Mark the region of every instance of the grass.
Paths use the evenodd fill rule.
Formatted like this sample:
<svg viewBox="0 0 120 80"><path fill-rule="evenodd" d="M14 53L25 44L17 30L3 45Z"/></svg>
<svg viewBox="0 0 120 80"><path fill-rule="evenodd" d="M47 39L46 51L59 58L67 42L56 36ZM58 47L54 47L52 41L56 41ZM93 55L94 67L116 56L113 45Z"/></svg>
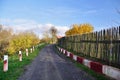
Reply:
<svg viewBox="0 0 120 80"><path fill-rule="evenodd" d="M69 58L68 59L70 60L79 68L87 73L95 78L97 79L95 80L114 80L110 78L105 76L105 75L97 73L94 71L85 66L84 65L77 62ZM57 48L58 47L55 47L56 51L56 52L60 53ZM61 55L63 55L62 53Z"/></svg>
<svg viewBox="0 0 120 80"><path fill-rule="evenodd" d="M40 44L35 50L33 53L29 53L29 56L26 56L24 51L23 53L23 59L22 60L24 61L20 62L17 54L14 55L9 57L8 64L9 62L9 66L8 69L10 69L6 72L3 71L3 61L0 61L0 80L17 80L22 73L24 72L25 68L26 65L30 64L33 59L37 56L39 52L45 45L46 44Z"/></svg>

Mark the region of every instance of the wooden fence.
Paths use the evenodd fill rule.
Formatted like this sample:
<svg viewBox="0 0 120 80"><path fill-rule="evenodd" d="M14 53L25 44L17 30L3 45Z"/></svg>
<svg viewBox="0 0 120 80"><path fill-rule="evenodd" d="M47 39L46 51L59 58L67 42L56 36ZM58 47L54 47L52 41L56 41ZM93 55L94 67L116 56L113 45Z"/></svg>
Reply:
<svg viewBox="0 0 120 80"><path fill-rule="evenodd" d="M81 54L81 56L86 56L92 58L97 59L103 62L104 62L109 65L113 65L119 67L120 69L120 48L119 50L120 46L120 25L119 27L107 29L108 30L102 30L98 32L88 33L90 34L77 35L64 37L58 40L58 45L68 50L72 50L74 52L78 54Z"/></svg>

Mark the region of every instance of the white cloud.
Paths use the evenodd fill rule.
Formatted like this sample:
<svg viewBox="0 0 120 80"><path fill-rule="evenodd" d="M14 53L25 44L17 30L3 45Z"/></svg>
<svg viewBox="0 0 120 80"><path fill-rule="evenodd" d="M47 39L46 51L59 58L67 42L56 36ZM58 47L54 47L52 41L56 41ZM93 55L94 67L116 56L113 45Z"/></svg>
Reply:
<svg viewBox="0 0 120 80"><path fill-rule="evenodd" d="M10 19L0 19L0 24L1 22L4 23L10 23L11 22Z"/></svg>
<svg viewBox="0 0 120 80"><path fill-rule="evenodd" d="M58 26L56 27L58 31L58 33L59 35L64 36L64 34L69 28L66 26Z"/></svg>
<svg viewBox="0 0 120 80"><path fill-rule="evenodd" d="M59 26L49 23L45 24L41 24L36 22L32 20L18 19L10 20L12 19L0 19L0 24L6 25L4 26L7 28L12 28L14 31L16 33L24 31L31 31L35 32L38 36L42 37L43 32L47 31L53 26L55 26L56 27L58 31L58 35L62 36L66 35L65 34L64 35L65 31L69 29L67 26L60 26L59 24Z"/></svg>

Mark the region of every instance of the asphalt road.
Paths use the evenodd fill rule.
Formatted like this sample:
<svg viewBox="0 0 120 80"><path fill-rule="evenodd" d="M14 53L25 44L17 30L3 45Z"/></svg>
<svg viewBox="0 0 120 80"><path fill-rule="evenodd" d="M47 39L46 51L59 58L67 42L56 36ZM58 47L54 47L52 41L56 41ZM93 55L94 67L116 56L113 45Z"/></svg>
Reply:
<svg viewBox="0 0 120 80"><path fill-rule="evenodd" d="M58 55L54 49L53 45L49 45L47 46L41 50L38 56L33 60L31 64L25 67L25 70L24 74L21 75L18 80L94 80L96 79L92 77L85 72L81 70L81 69L77 67L69 60L65 59L65 57L60 57L62 56Z"/></svg>

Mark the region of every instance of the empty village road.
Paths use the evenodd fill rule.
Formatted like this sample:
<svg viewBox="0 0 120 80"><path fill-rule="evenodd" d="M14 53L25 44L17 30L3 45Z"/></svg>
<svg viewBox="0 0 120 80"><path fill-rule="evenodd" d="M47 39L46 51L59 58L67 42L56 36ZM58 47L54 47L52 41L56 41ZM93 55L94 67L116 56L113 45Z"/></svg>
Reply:
<svg viewBox="0 0 120 80"><path fill-rule="evenodd" d="M47 46L41 50L38 56L33 60L31 64L27 66L25 72L20 76L18 80L94 80L96 79L92 77L85 72L83 71L79 68L74 65L70 60L66 59L64 58L66 57L62 57L55 52L57 51L54 51L54 49L53 45L49 45Z"/></svg>

